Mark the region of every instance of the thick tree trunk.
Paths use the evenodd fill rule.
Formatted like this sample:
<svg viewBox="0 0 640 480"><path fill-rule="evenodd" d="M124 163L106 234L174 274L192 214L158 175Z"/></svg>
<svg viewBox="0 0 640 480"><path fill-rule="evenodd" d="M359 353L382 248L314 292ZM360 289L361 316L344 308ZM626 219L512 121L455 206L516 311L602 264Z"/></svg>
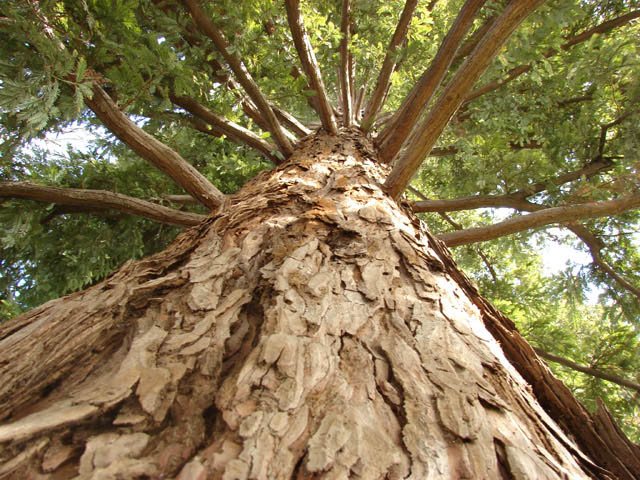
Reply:
<svg viewBox="0 0 640 480"><path fill-rule="evenodd" d="M488 308L453 263L445 248L424 231L419 221L382 191L384 175L368 142L354 131L335 137L319 135L305 139L288 163L249 182L218 214L183 234L168 250L142 261L128 263L102 284L52 302L0 326L0 478L73 478L286 479L290 478L441 479L607 478L552 421L491 334L511 343L505 351L528 352L513 327ZM533 360L540 381L550 378L545 366ZM491 315L495 325L490 334L484 324Z"/></svg>

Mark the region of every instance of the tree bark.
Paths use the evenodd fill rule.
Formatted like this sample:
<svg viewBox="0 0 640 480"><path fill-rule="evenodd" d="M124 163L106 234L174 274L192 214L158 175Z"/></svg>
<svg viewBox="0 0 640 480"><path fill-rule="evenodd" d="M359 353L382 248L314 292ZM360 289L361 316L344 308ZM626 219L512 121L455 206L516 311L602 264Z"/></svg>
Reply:
<svg viewBox="0 0 640 480"><path fill-rule="evenodd" d="M381 188L385 174L369 141L354 130L336 137L320 134L303 140L286 165L262 173L229 199L225 209L184 233L165 251L139 262L130 262L101 284L49 303L0 326L0 478L173 478L182 479L427 478L519 479L524 478L635 478L633 459L611 461L613 475L594 464L545 412L486 326L490 326L503 344L512 336L514 345L502 345L549 390L553 377L509 323L488 307L458 270L443 245L428 234L407 206L399 205ZM582 408L561 412L581 424L594 422ZM525 350L532 356L526 361L517 356ZM566 390L557 397L571 404ZM611 420L601 411L602 423ZM637 447L623 444L630 453Z"/></svg>

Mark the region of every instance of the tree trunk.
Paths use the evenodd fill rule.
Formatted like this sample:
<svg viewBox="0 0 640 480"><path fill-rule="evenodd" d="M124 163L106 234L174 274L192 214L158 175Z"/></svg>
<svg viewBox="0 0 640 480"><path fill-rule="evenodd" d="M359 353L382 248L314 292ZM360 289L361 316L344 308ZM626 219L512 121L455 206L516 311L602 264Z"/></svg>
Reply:
<svg viewBox="0 0 640 480"><path fill-rule="evenodd" d="M305 138L288 163L251 181L215 216L182 234L168 250L141 261L128 263L101 284L44 305L0 326L0 478L103 479L138 478L221 479L384 478L449 479L607 478L560 429L538 403L524 379L507 359L495 337L499 336L510 356L526 355L530 349L508 322L487 306L456 267L447 252L402 205L398 206L381 188L385 174L369 142L354 131L335 136L316 135ZM532 352L517 364L535 363L538 380L552 377ZM490 315L494 324L490 334L485 325Z"/></svg>

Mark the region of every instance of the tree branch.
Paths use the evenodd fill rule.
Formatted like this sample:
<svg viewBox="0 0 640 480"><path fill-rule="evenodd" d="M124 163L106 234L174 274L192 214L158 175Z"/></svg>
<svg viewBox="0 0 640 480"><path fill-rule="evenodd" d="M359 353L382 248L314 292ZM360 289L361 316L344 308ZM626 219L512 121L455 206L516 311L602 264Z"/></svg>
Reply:
<svg viewBox="0 0 640 480"><path fill-rule="evenodd" d="M494 15L488 18L481 26L476 29L462 45L455 54L452 63L455 64L463 59L470 54L482 38L488 31L496 20L497 16Z"/></svg>
<svg viewBox="0 0 640 480"><path fill-rule="evenodd" d="M616 28L628 23L634 19L640 17L640 10L635 10L627 14L603 23L569 39L566 43L561 46L561 50L566 51L575 45L586 41L594 35L605 33ZM495 90L517 78L533 68L534 62L528 64L515 67L508 72L504 78L493 81L484 86L473 90L469 94L465 99L465 103L469 102L480 96ZM555 49L551 49L543 55L545 59L555 55L560 52Z"/></svg>
<svg viewBox="0 0 640 480"><path fill-rule="evenodd" d="M163 195L162 198L170 202L185 205L194 204L198 202L194 199L194 198L189 195Z"/></svg>
<svg viewBox="0 0 640 480"><path fill-rule="evenodd" d="M207 218L206 216L188 212L183 212L125 195L102 190L63 188L39 185L31 182L0 182L0 197L25 199L62 205L97 209L102 210L113 209L129 214L136 215L167 224L182 226L192 226L197 225Z"/></svg>
<svg viewBox="0 0 640 480"><path fill-rule="evenodd" d="M270 102L270 105L278 119L294 133L301 137L311 134L311 130L306 127L291 114L278 106ZM242 102L243 109L254 121L257 124L266 131L269 131L267 124L253 103L248 98L243 98L239 93L238 95ZM241 85L229 75L217 73L216 78L221 83L227 85L230 90L237 91L241 91ZM223 70L223 66L219 61L214 59L211 63L215 70L219 71ZM296 140L287 135L293 143ZM286 130L284 134L289 134Z"/></svg>
<svg viewBox="0 0 640 480"><path fill-rule="evenodd" d="M281 163L274 154L276 151L276 146L268 142L249 130L231 121L219 116L192 98L187 96L180 96L170 93L169 97L172 102L184 109L196 117L211 125L235 141L255 149L275 164Z"/></svg>
<svg viewBox="0 0 640 480"><path fill-rule="evenodd" d="M509 2L502 13L463 64L438 98L418 129L423 134L415 136L406 150L400 155L395 166L387 178L385 186L391 196L397 198L401 195L420 166L423 160L429 153L451 118L462 103L469 91L513 32L527 16L547 0L519 0ZM399 129L397 135L404 134Z"/></svg>
<svg viewBox="0 0 640 480"><path fill-rule="evenodd" d="M545 206L529 202L525 198L548 189L543 183L537 183L506 195L480 195L441 200L429 200L420 192L409 185L409 189L420 196L424 200L413 204L413 212L436 212L442 215L445 212L466 210L478 208L511 208L521 211L537 212L550 208ZM577 223L566 223L562 225L571 231L581 239L589 248L594 264L608 274L621 286L640 299L640 290L619 274L609 264L605 262L600 253L603 246L602 242L585 227ZM598 157L581 169L560 175L549 182L554 185L561 185L584 177L588 178L600 172L611 169L613 165L610 159ZM462 226L456 226L457 230L462 230Z"/></svg>
<svg viewBox="0 0 640 480"><path fill-rule="evenodd" d="M337 134L337 126L332 107L328 99L320 70L311 44L304 27L299 0L285 0L285 3L291 34L305 73L314 92L315 90L317 102L312 102L319 116L324 129L333 134Z"/></svg>
<svg viewBox="0 0 640 480"><path fill-rule="evenodd" d="M590 252L594 264L608 274L622 287L640 299L640 289L635 286L621 275L602 258L601 251L604 246L602 242L588 229L582 225L575 223L577 224L567 224L564 226L580 238L587 246Z"/></svg>
<svg viewBox="0 0 640 480"><path fill-rule="evenodd" d="M343 109L343 123L346 128L352 125L352 116L353 108L352 104L349 50L350 36L350 23L351 11L350 0L342 0L341 17L341 31L342 37L339 48L340 58L340 65L339 74L341 89Z"/></svg>
<svg viewBox="0 0 640 480"><path fill-rule="evenodd" d="M640 207L640 194L621 198L621 199L584 204L578 204L566 207L559 207L547 208L543 210L503 221L489 226L473 228L461 231L444 233L436 236L450 247L489 240L521 231L551 224L572 222L583 219L597 217L615 215L631 209Z"/></svg>
<svg viewBox="0 0 640 480"><path fill-rule="evenodd" d="M224 195L207 179L175 151L150 135L140 128L123 113L118 108L106 92L96 83L93 88L93 95L91 99L85 98L86 103L108 129L143 158L153 164L167 175L205 206L212 210L217 209L224 201Z"/></svg>
<svg viewBox="0 0 640 480"><path fill-rule="evenodd" d="M296 134L300 137L307 136L313 132L303 124L291 114L277 105L273 104L272 103L272 107L278 119Z"/></svg>
<svg viewBox="0 0 640 480"><path fill-rule="evenodd" d="M491 276L494 282L498 283L498 277L496 272L492 265L489 261L487 257L484 253L481 248L478 247L473 249L479 256L485 265ZM438 215L457 230L461 230L463 229L462 225L456 222L448 215L444 212L438 212ZM415 194L424 200L427 200L427 198L423 193L411 186L409 186L408 189Z"/></svg>
<svg viewBox="0 0 640 480"><path fill-rule="evenodd" d="M451 64L457 49L473 23L473 21L486 0L467 0L459 12L453 24L441 44L436 55L428 69L424 72L420 79L405 98L401 106L394 115L393 119L380 134L377 140L380 151L380 157L383 162L390 163L396 155L417 122L425 107L432 99L436 90L441 84Z"/></svg>
<svg viewBox="0 0 640 480"><path fill-rule="evenodd" d="M382 67L377 79L373 94L369 100L362 118L361 124L365 130L369 130L373 125L375 119L383 105L389 91L391 76L396 66L397 50L404 42L407 37L410 23L419 0L406 0L405 5L387 50Z"/></svg>
<svg viewBox="0 0 640 480"><path fill-rule="evenodd" d="M534 204L524 201L528 197L546 190L549 184L558 186L584 177L588 178L598 173L611 169L614 165L612 161L606 158L598 158L582 168L574 171L568 172L552 179L545 183L535 183L510 194L502 195L474 195L450 199L436 200L429 199L413 203L413 212L445 212L484 208L512 208L520 210L531 211ZM546 207L539 205L541 209Z"/></svg>
<svg viewBox="0 0 640 480"><path fill-rule="evenodd" d="M534 351L541 357L553 362L558 363L572 369L597 378L603 379L640 392L640 384L628 380L601 370L588 367L579 364L562 357L549 353L539 348L533 347Z"/></svg>
<svg viewBox="0 0 640 480"><path fill-rule="evenodd" d="M188 9L195 23L204 34L211 39L218 50L226 60L237 79L256 106L267 123L270 132L284 157L288 158L293 151L293 145L285 133L272 108L238 56L229 52L227 41L222 33L201 8L198 0L181 0Z"/></svg>

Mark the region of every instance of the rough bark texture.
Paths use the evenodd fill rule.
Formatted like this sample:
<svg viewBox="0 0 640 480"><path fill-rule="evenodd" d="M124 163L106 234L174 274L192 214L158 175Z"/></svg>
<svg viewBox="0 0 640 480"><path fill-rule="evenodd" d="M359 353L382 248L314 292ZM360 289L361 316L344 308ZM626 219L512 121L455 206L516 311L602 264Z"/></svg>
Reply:
<svg viewBox="0 0 640 480"><path fill-rule="evenodd" d="M483 322L492 322L500 339L517 332L482 300L453 263L445 248L425 231L419 221L382 191L383 172L370 145L354 131L339 135L307 137L287 164L259 175L232 198L222 211L180 236L168 250L142 261L128 263L102 284L45 305L0 326L0 478L103 479L130 478L226 479L343 478L490 479L609 478L589 461L540 406ZM543 383L552 376L531 350L531 360Z"/></svg>

